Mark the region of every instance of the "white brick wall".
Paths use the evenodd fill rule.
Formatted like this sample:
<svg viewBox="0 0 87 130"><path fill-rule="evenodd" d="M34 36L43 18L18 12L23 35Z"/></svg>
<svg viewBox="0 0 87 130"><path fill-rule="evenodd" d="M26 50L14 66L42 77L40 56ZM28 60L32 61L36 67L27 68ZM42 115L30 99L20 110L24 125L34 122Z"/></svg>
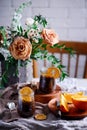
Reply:
<svg viewBox="0 0 87 130"><path fill-rule="evenodd" d="M23 16L22 21L24 25L24 22L27 17L34 16L36 14L41 14L46 17L49 23L48 26L56 30L56 31L59 35L59 39L62 40L83 41L87 41L87 0L32 0L32 4L31 6L26 8L23 13ZM19 5L24 2L29 1L27 0L0 0L0 26L2 25L7 26L5 25L10 25L13 13L16 7L17 9Z"/></svg>
<svg viewBox="0 0 87 130"><path fill-rule="evenodd" d="M27 17L34 16L36 14L41 14L46 17L49 23L49 27L50 27L54 28L59 35L61 41L62 40L70 40L83 41L87 41L87 6L87 0L32 0L32 5L24 10L22 21L24 25L24 21ZM16 7L17 8L21 3L29 1L27 0L0 0L0 26L3 25L10 25L12 17L12 15Z"/></svg>
<svg viewBox="0 0 87 130"><path fill-rule="evenodd" d="M50 6L53 7L64 7L69 8L67 7L72 8L82 8L83 7L84 9L85 4L85 0L50 0Z"/></svg>

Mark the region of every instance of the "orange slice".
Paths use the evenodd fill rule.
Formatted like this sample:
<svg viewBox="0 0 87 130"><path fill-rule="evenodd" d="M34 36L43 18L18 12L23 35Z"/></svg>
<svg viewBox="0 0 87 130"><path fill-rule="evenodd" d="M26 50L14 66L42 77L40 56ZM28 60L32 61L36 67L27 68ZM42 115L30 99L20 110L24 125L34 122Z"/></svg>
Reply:
<svg viewBox="0 0 87 130"><path fill-rule="evenodd" d="M60 69L59 69L55 67L49 67L47 71L47 74L50 74L48 75L54 78L59 78L60 76Z"/></svg>
<svg viewBox="0 0 87 130"><path fill-rule="evenodd" d="M33 101L32 100L32 96L29 95L33 93L33 91L30 87L26 86L24 87L19 90L19 94L22 95L20 97L22 101L29 102Z"/></svg>
<svg viewBox="0 0 87 130"><path fill-rule="evenodd" d="M76 96L72 96L72 101L75 107L79 109L80 110L87 110L87 96L84 95L82 96L79 95L79 96L74 95Z"/></svg>
<svg viewBox="0 0 87 130"><path fill-rule="evenodd" d="M40 114L36 114L35 117L34 115L35 119L40 120L44 120L48 117L44 114L42 113L38 113Z"/></svg>
<svg viewBox="0 0 87 130"><path fill-rule="evenodd" d="M21 88L19 92L21 93L19 94L30 94L34 91L29 87L27 86L23 86L25 87Z"/></svg>
<svg viewBox="0 0 87 130"><path fill-rule="evenodd" d="M74 96L77 95L75 96L83 95L83 92L70 93L66 93L66 92L63 94L66 99L68 103L72 103L72 96Z"/></svg>
<svg viewBox="0 0 87 130"><path fill-rule="evenodd" d="M69 112L69 107L66 99L63 94L61 94L60 103L60 111L63 112Z"/></svg>

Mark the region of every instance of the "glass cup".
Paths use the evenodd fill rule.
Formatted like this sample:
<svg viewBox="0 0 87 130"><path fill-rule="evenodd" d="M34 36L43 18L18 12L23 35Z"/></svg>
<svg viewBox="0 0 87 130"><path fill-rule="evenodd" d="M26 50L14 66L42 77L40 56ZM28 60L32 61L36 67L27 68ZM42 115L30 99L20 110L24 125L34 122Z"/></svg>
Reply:
<svg viewBox="0 0 87 130"><path fill-rule="evenodd" d="M54 89L55 91L55 80L52 76L45 73L46 72L41 72L40 77L39 90L44 93L47 93L45 94L53 92Z"/></svg>
<svg viewBox="0 0 87 130"><path fill-rule="evenodd" d="M18 111L19 115L26 118L27 117L29 117L33 115L35 111L35 105L34 94L33 89L31 93L26 92L22 93L21 94L21 89L19 89L19 91L18 95L19 93L18 98Z"/></svg>

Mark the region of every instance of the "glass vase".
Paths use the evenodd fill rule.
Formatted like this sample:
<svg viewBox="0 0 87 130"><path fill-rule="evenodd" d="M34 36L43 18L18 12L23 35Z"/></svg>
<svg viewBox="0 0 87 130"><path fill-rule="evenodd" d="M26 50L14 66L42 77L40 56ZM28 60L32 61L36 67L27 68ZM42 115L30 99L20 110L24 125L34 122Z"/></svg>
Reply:
<svg viewBox="0 0 87 130"><path fill-rule="evenodd" d="M4 87L6 87L10 86L19 82L18 68L18 62L17 61L12 64L7 65L6 61L4 60L2 63L2 76L1 85Z"/></svg>

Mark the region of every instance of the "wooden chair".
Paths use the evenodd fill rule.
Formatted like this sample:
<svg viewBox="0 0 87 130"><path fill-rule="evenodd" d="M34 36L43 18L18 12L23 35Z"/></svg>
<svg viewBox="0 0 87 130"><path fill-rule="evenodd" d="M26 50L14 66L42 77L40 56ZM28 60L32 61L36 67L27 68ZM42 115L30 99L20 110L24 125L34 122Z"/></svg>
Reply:
<svg viewBox="0 0 87 130"><path fill-rule="evenodd" d="M65 59L66 62L66 54L67 56L67 62L66 69L68 70L66 70L70 77L76 77L87 78L87 42L83 42L67 41L60 41L60 44L64 44L68 47L69 47L73 48L76 52L74 57L72 58L71 58L69 53L67 51L58 49L53 49L48 47L49 54L50 53L51 53L55 55L56 53L56 57L58 55L59 57L57 58L60 58L62 65ZM34 60L33 61L33 77L37 78L39 76L38 71L39 66L37 62ZM82 67L83 71L83 74L81 71L81 74L79 75L79 73L78 73L81 69ZM72 67L72 59L74 59L73 63L74 65L74 67ZM72 76L71 73L71 69L74 73ZM46 61L44 61L44 65L46 66ZM65 58L62 57L65 55ZM84 62L83 64L83 60L84 58ZM81 62L81 66L79 65ZM74 68L74 72L73 70ZM82 75L81 77L80 75Z"/></svg>

